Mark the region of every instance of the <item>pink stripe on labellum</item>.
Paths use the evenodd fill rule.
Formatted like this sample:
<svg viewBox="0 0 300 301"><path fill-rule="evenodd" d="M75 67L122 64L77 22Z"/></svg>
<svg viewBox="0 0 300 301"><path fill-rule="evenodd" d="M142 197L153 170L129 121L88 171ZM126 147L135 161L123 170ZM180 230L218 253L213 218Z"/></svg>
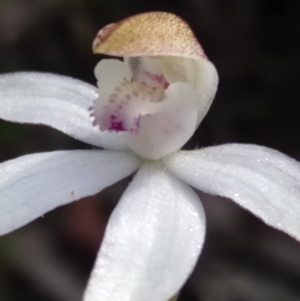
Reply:
<svg viewBox="0 0 300 301"><path fill-rule="evenodd" d="M151 80L157 83L158 84L160 85L158 86L163 86L163 89L167 89L169 85L169 84L163 74L154 74L148 71L145 71L143 72L145 76L149 78Z"/></svg>
<svg viewBox="0 0 300 301"><path fill-rule="evenodd" d="M148 71L144 71L144 74L148 77L153 81L158 82L156 83L163 84L165 80L165 79L163 75L164 74L152 74L152 73Z"/></svg>

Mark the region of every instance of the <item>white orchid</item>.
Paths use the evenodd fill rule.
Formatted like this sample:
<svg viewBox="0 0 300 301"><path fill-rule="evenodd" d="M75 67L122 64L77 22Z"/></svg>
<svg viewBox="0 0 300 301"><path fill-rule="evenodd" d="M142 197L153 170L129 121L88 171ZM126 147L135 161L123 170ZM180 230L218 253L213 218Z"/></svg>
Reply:
<svg viewBox="0 0 300 301"><path fill-rule="evenodd" d="M96 193L138 170L110 218L102 244L84 296L84 301L165 301L178 292L193 269L203 246L205 233L205 214L198 196L189 185L210 194L228 197L263 220L267 224L300 240L300 163L274 150L254 145L229 144L191 151L178 151L193 134L209 108L216 91L218 79L217 73L212 63L208 61L192 32L185 22L173 14L156 12L137 15L106 27L99 32L93 44L94 52L123 57L125 62L115 60L102 60L95 69L99 90L83 82L62 76L34 73L19 73L0 76L0 118L10 121L48 125L82 141L108 150L57 151L23 156L0 164L0 234L6 234L26 224L56 207Z"/></svg>

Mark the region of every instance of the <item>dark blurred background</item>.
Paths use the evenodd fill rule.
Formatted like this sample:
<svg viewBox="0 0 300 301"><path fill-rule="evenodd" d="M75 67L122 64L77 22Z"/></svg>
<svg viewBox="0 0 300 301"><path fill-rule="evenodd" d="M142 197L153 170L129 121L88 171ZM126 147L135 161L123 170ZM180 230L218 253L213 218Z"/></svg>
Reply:
<svg viewBox="0 0 300 301"><path fill-rule="evenodd" d="M93 69L101 57L91 55L91 43L96 33L102 26L139 12L158 10L173 12L188 21L204 47L209 58L215 63L220 75L220 86L213 106L199 129L186 148L234 142L259 144L274 148L300 160L299 128L300 92L299 78L300 68L300 2L287 0L143 0L0 0L0 73L25 70L57 73L71 76L95 84ZM80 301L87 280L100 244L108 217L128 183L127 179L100 194L55 210L27 226L0 239L0 301ZM179 301L300 301L300 244L289 237L270 228L257 219L228 200L200 194L207 214L208 230L204 250L194 273L184 288ZM90 148L54 130L45 127L13 124L0 122L0 161L28 153L63 149Z"/></svg>

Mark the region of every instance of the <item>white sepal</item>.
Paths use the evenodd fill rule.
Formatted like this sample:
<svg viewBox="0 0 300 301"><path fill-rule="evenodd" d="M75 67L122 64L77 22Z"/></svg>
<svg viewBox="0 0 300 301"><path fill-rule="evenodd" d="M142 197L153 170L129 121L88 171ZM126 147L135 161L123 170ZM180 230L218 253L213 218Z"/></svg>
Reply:
<svg viewBox="0 0 300 301"><path fill-rule="evenodd" d="M85 293L84 301L122 301L126 300L135 301L165 301L178 292L193 269L203 245L205 230L205 217L201 203L195 192L185 184L181 182L167 172L157 163L145 163L125 192L111 217L107 227L105 236Z"/></svg>
<svg viewBox="0 0 300 301"><path fill-rule="evenodd" d="M79 151L61 151L28 155L0 164L0 235L10 232L26 224L49 211L57 207L96 193L122 179L134 172L139 166L140 160L131 153L123 152L78 150Z"/></svg>
<svg viewBox="0 0 300 301"><path fill-rule="evenodd" d="M97 128L92 125L92 121L88 109L97 97L96 88L81 81L68 77L49 74L28 72L16 73L0 75L0 118L9 121L24 123L41 124L49 126L61 131L74 138L93 145L105 148L119 150L128 148L125 142L123 133L114 133L102 132Z"/></svg>
<svg viewBox="0 0 300 301"><path fill-rule="evenodd" d="M253 145L233 144L220 145L220 146L205 148L200 150L185 152L179 152L166 158L165 162L170 170L178 177L194 187L207 193L227 197L233 200L244 208L248 210L261 219L267 224L286 233L300 241L300 163L277 151L265 147Z"/></svg>

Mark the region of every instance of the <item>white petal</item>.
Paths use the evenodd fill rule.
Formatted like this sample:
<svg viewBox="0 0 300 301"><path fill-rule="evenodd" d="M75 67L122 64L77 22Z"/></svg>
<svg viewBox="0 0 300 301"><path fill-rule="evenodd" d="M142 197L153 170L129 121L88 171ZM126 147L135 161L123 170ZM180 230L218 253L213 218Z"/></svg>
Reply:
<svg viewBox="0 0 300 301"><path fill-rule="evenodd" d="M140 121L139 134L129 134L128 143L131 149L142 157L148 159L159 159L167 154L178 150L184 145L193 134L196 128L197 116L197 96L192 88L187 84L178 82L169 86L169 87L165 92L165 99L158 104L163 106L160 112L152 115L143 116Z"/></svg>
<svg viewBox="0 0 300 301"><path fill-rule="evenodd" d="M131 82L132 74L128 65L128 64L116 59L105 59L100 61L97 65L95 69L95 75L98 81L97 84L99 88L99 97L95 99L93 105L91 109L91 115L94 119L93 124L99 126L100 130L105 132L108 131L110 132L115 131L120 132L120 121L112 119L112 117L116 117L122 107L122 102L124 101L125 95L120 96L120 91L124 90L122 83L124 86L124 82ZM119 99L116 102L116 96Z"/></svg>
<svg viewBox="0 0 300 301"><path fill-rule="evenodd" d="M138 167L140 163L139 159L129 153L102 151L59 151L57 152L43 153L23 156L16 159L5 162L0 165L0 235L5 234L26 224L47 212L57 207L96 193L108 186L133 173Z"/></svg>
<svg viewBox="0 0 300 301"><path fill-rule="evenodd" d="M300 240L300 163L292 159L277 151L260 146L252 145L230 144L188 152L180 152L167 158L166 161L168 168L180 178L195 187L205 192L230 198L243 207L248 210L261 219L267 224L284 232L299 240Z"/></svg>
<svg viewBox="0 0 300 301"><path fill-rule="evenodd" d="M100 251L86 291L84 301L166 301L180 289L193 269L202 247L205 233L205 217L200 200L193 190L162 169L158 164L150 163L144 165L138 173L126 191L110 219Z"/></svg>
<svg viewBox="0 0 300 301"><path fill-rule="evenodd" d="M90 144L105 148L120 149L127 149L123 133L112 133L102 132L97 128L92 126L92 120L89 114L88 108L92 105L93 100L97 98L96 88L81 81L67 77L49 74L35 73L16 73L10 74L0 75L0 118L9 121L24 123L42 124L50 126L61 131L70 136Z"/></svg>
<svg viewBox="0 0 300 301"><path fill-rule="evenodd" d="M198 96L197 100L198 118L197 122L198 126L205 116L211 105L216 93L218 84L218 74L215 67L209 60L205 59L198 60L180 57L164 57L164 74L169 83L173 83L179 81L187 83L195 89Z"/></svg>
<svg viewBox="0 0 300 301"><path fill-rule="evenodd" d="M97 65L95 69L95 75L98 81L97 83L99 90L100 98L106 101L109 97L110 94L114 93L114 91L122 82L124 78L131 80L132 74L128 65L121 61L116 59L102 59Z"/></svg>

